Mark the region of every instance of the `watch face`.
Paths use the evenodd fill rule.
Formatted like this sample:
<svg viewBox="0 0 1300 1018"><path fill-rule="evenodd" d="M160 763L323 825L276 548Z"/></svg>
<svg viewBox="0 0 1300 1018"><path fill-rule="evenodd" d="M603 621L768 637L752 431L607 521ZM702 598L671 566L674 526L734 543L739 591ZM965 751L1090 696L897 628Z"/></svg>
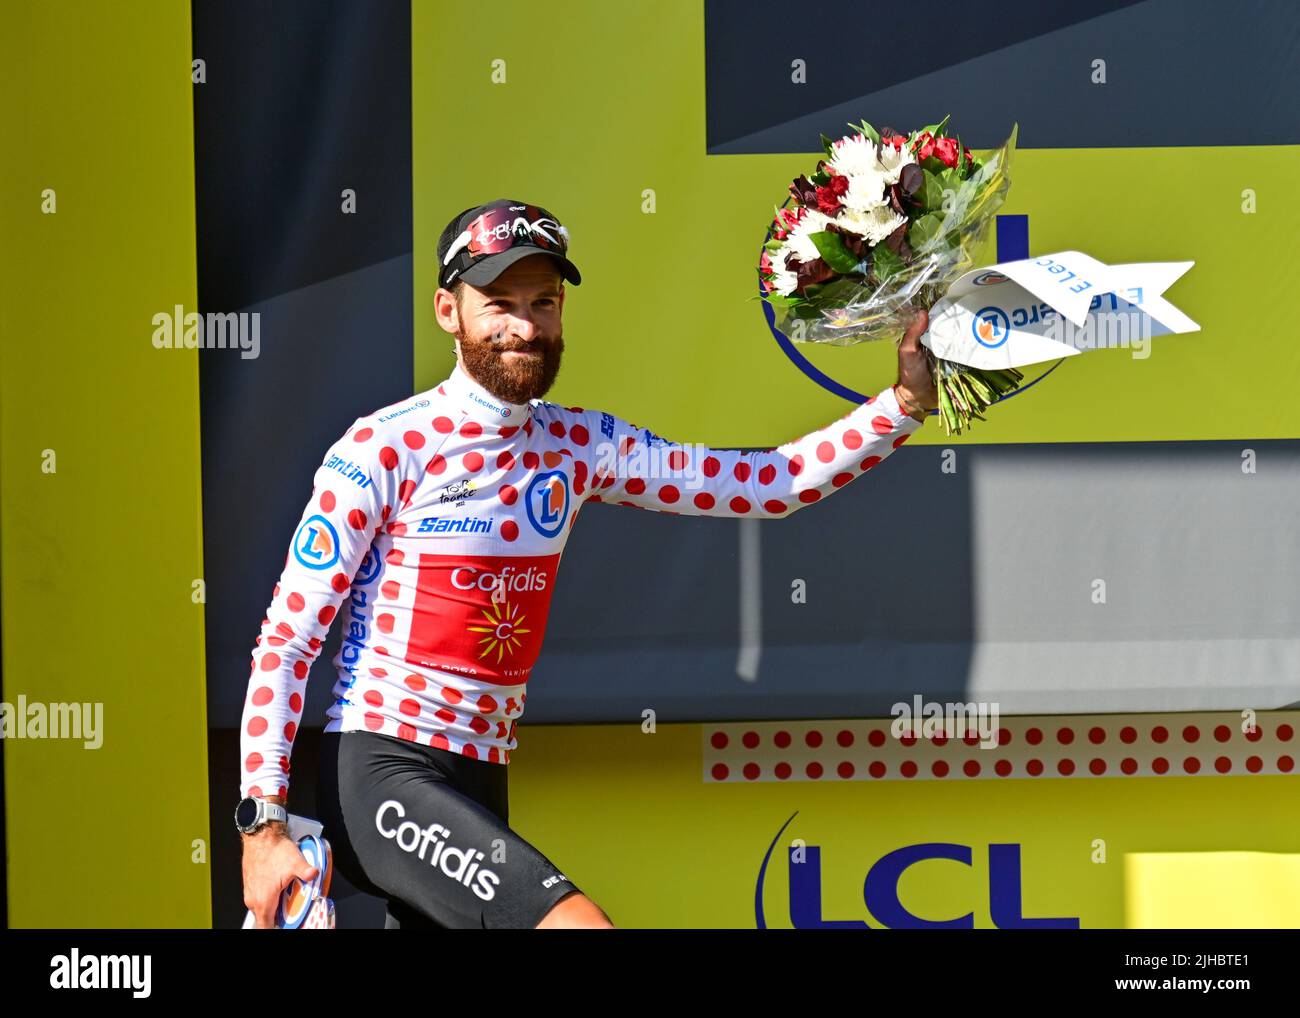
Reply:
<svg viewBox="0 0 1300 1018"><path fill-rule="evenodd" d="M241 828L251 827L257 818L258 808L258 801L250 797L244 799L238 804L235 816L237 825Z"/></svg>

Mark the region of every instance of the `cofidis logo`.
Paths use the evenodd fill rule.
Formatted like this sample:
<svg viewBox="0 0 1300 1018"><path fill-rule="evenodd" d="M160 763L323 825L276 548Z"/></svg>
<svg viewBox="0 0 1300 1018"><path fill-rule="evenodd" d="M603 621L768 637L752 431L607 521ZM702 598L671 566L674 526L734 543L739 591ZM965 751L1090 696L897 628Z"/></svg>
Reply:
<svg viewBox="0 0 1300 1018"><path fill-rule="evenodd" d="M900 899L900 885L911 866L931 860L981 870L986 860L975 861L977 846L942 842L927 842L896 848L865 866L862 896L866 911L880 926L893 929L930 929L975 928L975 905L986 906L994 927L1001 929L1079 929L1078 917L1027 917L1023 914L1022 893L1021 844L1003 843L979 846L979 856L987 852L987 901L979 901L977 896L953 902L950 911L956 915L915 915ZM796 929L867 929L873 926L860 916L862 909L840 906L838 917L828 917L822 886L822 848L799 838L783 838L798 812L786 821L769 846L759 870L755 898L757 928L767 928L764 900L765 884L784 855L788 866L789 922ZM849 855L859 856L848 845Z"/></svg>
<svg viewBox="0 0 1300 1018"><path fill-rule="evenodd" d="M293 552L297 561L309 569L322 570L334 566L339 560L339 544L337 532L329 521L320 515L313 515L303 522L295 535L293 546Z"/></svg>
<svg viewBox="0 0 1300 1018"><path fill-rule="evenodd" d="M569 488L567 476L561 471L551 471L539 474L527 486L525 499L528 518L534 529L544 537L555 537L561 530L567 517L569 504Z"/></svg>

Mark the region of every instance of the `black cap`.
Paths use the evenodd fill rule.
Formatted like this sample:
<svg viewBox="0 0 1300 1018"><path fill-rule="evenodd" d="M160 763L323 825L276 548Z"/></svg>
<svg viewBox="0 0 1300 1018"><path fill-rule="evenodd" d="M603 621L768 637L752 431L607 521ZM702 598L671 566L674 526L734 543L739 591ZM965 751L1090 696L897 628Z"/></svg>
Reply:
<svg viewBox="0 0 1300 1018"><path fill-rule="evenodd" d="M474 286L482 286L491 282L512 264L528 256L545 253L556 260L564 279L576 285L582 283L578 268L567 258L568 234L564 227L544 208L516 200L500 199L465 210L453 219L442 232L437 247L439 287L448 288L459 280Z"/></svg>

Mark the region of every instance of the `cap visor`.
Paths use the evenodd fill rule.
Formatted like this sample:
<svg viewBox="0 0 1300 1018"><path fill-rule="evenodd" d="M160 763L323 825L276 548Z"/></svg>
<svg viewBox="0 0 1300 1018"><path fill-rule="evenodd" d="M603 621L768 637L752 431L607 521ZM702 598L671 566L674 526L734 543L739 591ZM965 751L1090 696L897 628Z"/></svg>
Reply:
<svg viewBox="0 0 1300 1018"><path fill-rule="evenodd" d="M471 286L482 286L492 282L510 266L524 258L536 255L544 255L558 262L561 273L565 280L575 285L580 285L581 281L580 273L574 264L562 255L530 246L520 246L482 259L464 271L459 278Z"/></svg>

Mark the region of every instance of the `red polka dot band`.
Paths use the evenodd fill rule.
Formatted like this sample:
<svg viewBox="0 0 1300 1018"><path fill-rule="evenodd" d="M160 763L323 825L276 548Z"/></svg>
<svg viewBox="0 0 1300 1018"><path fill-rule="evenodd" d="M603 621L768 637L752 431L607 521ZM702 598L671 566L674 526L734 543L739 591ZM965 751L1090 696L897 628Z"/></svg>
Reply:
<svg viewBox="0 0 1300 1018"><path fill-rule="evenodd" d="M1000 719L994 745L983 746L980 736L972 732L961 737L896 735L891 732L892 719L872 721L808 721L703 725L703 777L705 782L889 780L936 780L1253 775L1293 774L1300 745L1295 733L1300 726L1300 711L1261 712L1248 718L1239 712L1180 714L1012 717Z"/></svg>

